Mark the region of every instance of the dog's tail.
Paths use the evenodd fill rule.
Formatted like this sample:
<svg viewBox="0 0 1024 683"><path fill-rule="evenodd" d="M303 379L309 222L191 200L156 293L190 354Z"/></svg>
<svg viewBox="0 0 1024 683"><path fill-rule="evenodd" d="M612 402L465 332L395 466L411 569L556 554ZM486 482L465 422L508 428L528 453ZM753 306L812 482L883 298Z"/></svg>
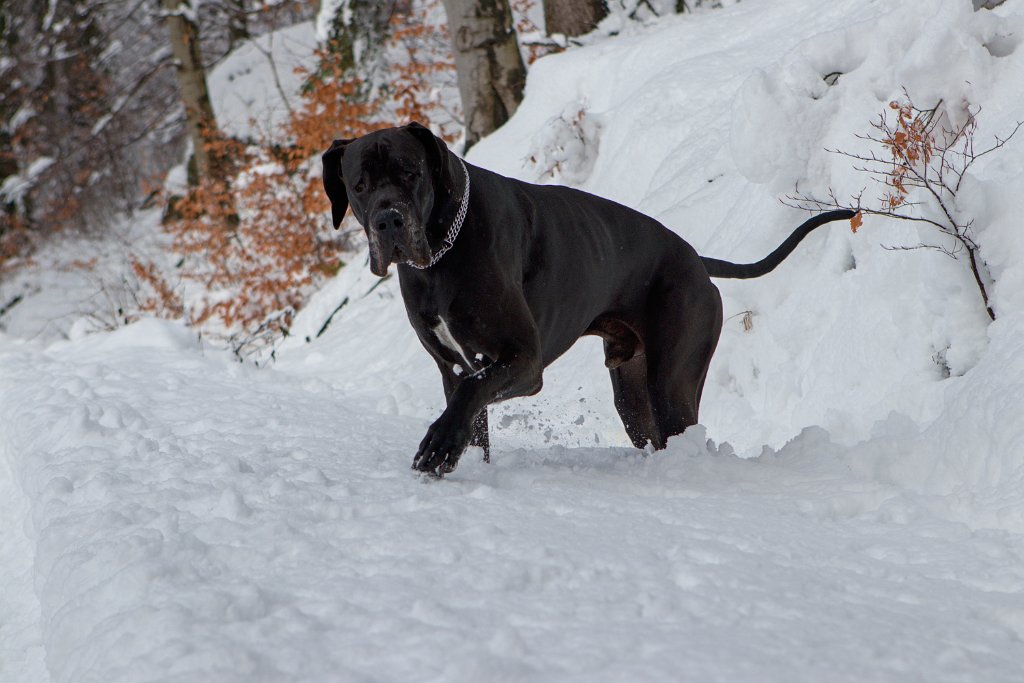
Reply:
<svg viewBox="0 0 1024 683"><path fill-rule="evenodd" d="M765 258L755 263L747 264L737 264L717 259L706 257L700 257L709 275L715 278L725 278L744 279L760 277L774 270L797 246L809 233L820 226L833 221L852 218L857 214L849 210L836 210L823 213L811 218L798 227L781 245Z"/></svg>

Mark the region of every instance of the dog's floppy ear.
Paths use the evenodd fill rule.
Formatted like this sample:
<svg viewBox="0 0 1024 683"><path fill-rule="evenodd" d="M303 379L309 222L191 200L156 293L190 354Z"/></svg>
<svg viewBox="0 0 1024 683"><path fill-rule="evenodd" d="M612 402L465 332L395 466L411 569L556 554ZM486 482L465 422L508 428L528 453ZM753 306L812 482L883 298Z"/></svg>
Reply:
<svg viewBox="0 0 1024 683"><path fill-rule="evenodd" d="M349 203L342 175L341 163L345 147L354 140L348 139L335 139L331 146L322 156L323 171L322 176L325 191L332 205L332 218L335 229L339 227Z"/></svg>
<svg viewBox="0 0 1024 683"><path fill-rule="evenodd" d="M448 147L444 141L418 122L411 122L403 128L418 139L426 151L428 164L436 180L443 184L450 194L454 194L455 190L451 176Z"/></svg>

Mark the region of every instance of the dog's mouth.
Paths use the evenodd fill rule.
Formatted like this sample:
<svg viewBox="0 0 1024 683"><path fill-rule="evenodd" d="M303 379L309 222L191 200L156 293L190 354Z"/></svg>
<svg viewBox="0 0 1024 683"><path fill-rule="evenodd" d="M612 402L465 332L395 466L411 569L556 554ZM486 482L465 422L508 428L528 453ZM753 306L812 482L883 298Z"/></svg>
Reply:
<svg viewBox="0 0 1024 683"><path fill-rule="evenodd" d="M429 265L429 258L417 257L416 256L407 254L405 249L399 245L395 245L390 258L390 261L394 263L405 263L414 264L418 266L425 267Z"/></svg>
<svg viewBox="0 0 1024 683"><path fill-rule="evenodd" d="M383 277L387 274L390 263L397 261L395 254L397 253L397 248L393 249L391 255L387 257L383 257L381 250L378 249L371 245L370 250L370 268L372 273L379 277Z"/></svg>
<svg viewBox="0 0 1024 683"><path fill-rule="evenodd" d="M405 262L423 268L429 267L430 263L430 258L429 249L425 249L422 253L412 253L408 254L400 247L396 247L393 258L394 262Z"/></svg>
<svg viewBox="0 0 1024 683"><path fill-rule="evenodd" d="M370 264L371 272L379 277L385 276L391 263L403 263L407 262L426 269L430 264L430 252L429 247L425 242L417 248L394 241L384 236L377 236L376 239L370 238Z"/></svg>

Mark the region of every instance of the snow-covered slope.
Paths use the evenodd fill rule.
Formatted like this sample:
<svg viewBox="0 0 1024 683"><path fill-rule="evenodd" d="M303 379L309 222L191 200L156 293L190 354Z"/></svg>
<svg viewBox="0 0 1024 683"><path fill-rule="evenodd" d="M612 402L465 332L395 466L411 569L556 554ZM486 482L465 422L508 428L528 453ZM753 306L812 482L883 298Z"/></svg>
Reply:
<svg viewBox="0 0 1024 683"><path fill-rule="evenodd" d="M645 210L685 236L702 254L738 261L758 260L776 246L807 215L779 203L779 197L798 188L823 196L831 185L841 197L870 183L847 159L825 153L825 148L859 151L869 124L904 87L920 102L965 100L983 106L981 139L1008 132L1024 112L1021 89L996 85L1013 81L1006 61L1020 62L1019 56L993 57L983 44L1010 30L1021 41L1019 20L996 29L989 14L976 15L962 2L887 3L846 0L815 8L797 2L768 9L760 3L742 3L728 11L666 22L655 31L590 49L583 60L573 53L542 61L534 70L523 114L476 149L470 157L505 173L529 178L534 169L522 163L537 132L567 108L583 107L600 131L594 144L600 148L584 188ZM752 282L719 281L729 322L710 374L702 416L712 434L745 449L781 444L806 425L821 425L846 443L864 438L873 423L894 410L923 421L936 416L948 387L934 358L941 353L955 376L974 366L986 346L986 321L967 266L933 251L889 253L879 246L922 242L916 227L869 218L859 236L836 224L814 236L771 276ZM1009 197L999 213L980 207L983 243L997 282L1014 266L1004 250L1021 248ZM980 193L1002 194L1001 189L1022 181L1023 142L992 166L979 168ZM1015 293L997 293L999 313L1017 312ZM743 333L742 312L751 310L753 329ZM835 87L827 87L823 75L843 71Z"/></svg>
<svg viewBox="0 0 1024 683"><path fill-rule="evenodd" d="M548 371L542 395L493 408L494 463L486 467L473 452L444 482L422 480L407 470L415 445L443 402L435 369L412 335L393 279L380 284L357 258L305 309L270 371L238 365L176 324L153 321L44 348L0 337L0 449L4 523L0 531L0 681L483 681L1018 681L1024 656L1024 240L1024 139L979 161L960 209L975 215L999 321L988 325L966 266L929 251L890 252L881 245L915 244L928 234L869 218L856 236L841 224L815 233L776 273L756 281L720 283L729 319L705 389L701 425L650 456L626 447L596 341L586 339ZM799 2L750 0L719 11L674 18L535 63L521 110L507 126L474 148L469 160L507 174L547 182L555 160L558 178L656 215L707 255L741 261L763 257L805 216L776 200L791 189L857 191L865 181L824 147L855 149L870 120L904 87L921 103L967 100L982 107L980 141L1005 133L1024 115L1024 15L1014 3L980 14L953 0ZM550 146L578 132L583 140L561 153ZM821 77L843 71L832 88Z"/></svg>
<svg viewBox="0 0 1024 683"><path fill-rule="evenodd" d="M266 34L245 43L229 55L210 72L208 83L218 125L226 134L243 139L264 140L277 140L291 111L299 107L301 103L299 92L305 75L296 69L310 68L316 41L313 22L304 22L288 28Z"/></svg>

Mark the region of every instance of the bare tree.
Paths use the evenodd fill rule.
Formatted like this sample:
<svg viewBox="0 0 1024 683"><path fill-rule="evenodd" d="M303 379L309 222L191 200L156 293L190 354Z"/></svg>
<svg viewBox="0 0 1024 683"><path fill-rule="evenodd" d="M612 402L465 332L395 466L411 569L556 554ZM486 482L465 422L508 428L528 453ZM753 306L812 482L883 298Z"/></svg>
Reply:
<svg viewBox="0 0 1024 683"><path fill-rule="evenodd" d="M512 24L512 14L507 0L443 0L452 41L457 74L465 121L465 146L467 150L480 139L505 123L514 113L522 99L526 73Z"/></svg>
<svg viewBox="0 0 1024 683"><path fill-rule="evenodd" d="M1024 122L1020 122L1004 137L996 136L994 144L980 151L975 147L978 108L973 110L965 104L959 115L963 122L957 125L941 110L942 100L930 109L918 109L904 90L904 102L890 102L889 107L895 114L895 121L884 111L871 125L875 132L856 136L871 144L868 151L855 153L839 150L826 150L854 160L854 169L865 174L884 190L876 209L863 204L864 189L847 200L841 200L830 187L827 198L804 193L786 195L785 204L810 211L845 209L858 212L850 222L856 232L865 214L880 216L930 225L948 240L948 244L923 243L894 249L935 249L954 259L965 252L988 317L995 321L996 315L990 303L986 283L991 277L981 256L974 229L974 219L964 214L957 205L964 179L977 159L1002 148L1020 129ZM915 209L926 205L932 209L928 214ZM876 151L879 147L885 151L880 156Z"/></svg>
<svg viewBox="0 0 1024 683"><path fill-rule="evenodd" d="M63 227L100 223L99 218L132 206L132 200L138 193L136 155L129 154L127 148L146 133L138 121L122 117L136 93L142 91L150 107L160 107L145 87L153 83L136 71L131 78L119 70L116 25L125 23L105 14L107 7L81 0L44 4L28 0L5 0L0 3L0 204L5 206L0 223L15 221L41 235Z"/></svg>
<svg viewBox="0 0 1024 683"><path fill-rule="evenodd" d="M339 67L346 72L358 72L359 79L376 86L375 80L380 78L378 71L382 64L382 56L392 29L392 20L396 13L400 16L404 7L398 7L398 0L342 0L331 22L328 39L328 50L336 55Z"/></svg>
<svg viewBox="0 0 1024 683"><path fill-rule="evenodd" d="M560 34L571 37L583 35L595 29L598 23L608 15L608 9L605 0L544 0L544 13L545 27L547 35Z"/></svg>
<svg viewBox="0 0 1024 683"><path fill-rule="evenodd" d="M245 0L226 0L225 5L227 9L228 19L228 32L229 50L251 37L248 25L248 20Z"/></svg>
<svg viewBox="0 0 1024 683"><path fill-rule="evenodd" d="M221 164L212 150L217 128L216 121L209 96L201 54L196 9L191 0L162 0L182 100L185 106L188 132L193 144L196 175L199 180L218 178L222 176Z"/></svg>
<svg viewBox="0 0 1024 683"><path fill-rule="evenodd" d="M305 0L276 0L270 4L248 0L210 0L170 3L165 0L98 1L94 0L0 0L0 268L14 257L26 254L58 230L75 229L98 235L132 211L150 204L164 172L180 162L188 124L174 67L177 60L168 37L168 5L193 19L198 5L207 68L231 47L231 17L238 19L237 41L243 19L249 34L258 35L308 18L314 7Z"/></svg>

